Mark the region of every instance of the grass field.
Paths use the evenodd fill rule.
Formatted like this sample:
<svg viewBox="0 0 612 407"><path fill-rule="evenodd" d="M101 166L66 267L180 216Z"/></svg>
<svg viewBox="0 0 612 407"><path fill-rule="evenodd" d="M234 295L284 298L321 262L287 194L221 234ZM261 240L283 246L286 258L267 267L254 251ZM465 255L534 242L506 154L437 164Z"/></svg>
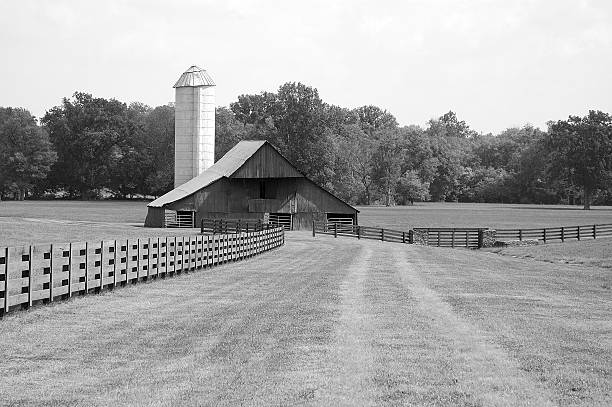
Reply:
<svg viewBox="0 0 612 407"><path fill-rule="evenodd" d="M246 261L200 272L13 314L1 321L0 358L3 373L0 389L3 405L327 405L536 406L608 406L612 401L612 318L610 307L610 274L600 269L526 261L485 252L417 247L395 244L324 237L312 238L306 233L292 233L283 248Z"/></svg>
<svg viewBox="0 0 612 407"><path fill-rule="evenodd" d="M256 258L218 268L10 314L0 321L0 405L279 405L576 406L610 406L612 400L612 239L475 251L414 246L322 236L314 239L306 232L288 233L285 247ZM146 204L134 202L48 202L0 202L0 246L196 232L187 230L142 228ZM610 208L598 208L590 212L569 208L527 206L427 204L395 208L361 208L360 223L402 229L412 226L467 226L482 220L477 226L548 226L612 222Z"/></svg>
<svg viewBox="0 0 612 407"><path fill-rule="evenodd" d="M124 201L0 201L0 246L8 246L69 240L76 241L106 239L118 234L128 237L149 236L167 234L176 234L177 230L142 228L146 214L146 202ZM393 207L360 207L359 221L362 225L383 227L392 229L407 230L413 227L485 227L504 228L527 227L546 227L567 225L612 223L612 207L596 207L590 211L585 211L575 206L549 206L527 205L429 203L418 203L413 206Z"/></svg>
<svg viewBox="0 0 612 407"><path fill-rule="evenodd" d="M594 207L591 211L586 211L576 206L550 205L487 204L424 203L417 203L413 206L381 207L359 207L359 223L368 226L375 226L406 231L412 227L454 227L531 228L593 224L612 223L612 207Z"/></svg>

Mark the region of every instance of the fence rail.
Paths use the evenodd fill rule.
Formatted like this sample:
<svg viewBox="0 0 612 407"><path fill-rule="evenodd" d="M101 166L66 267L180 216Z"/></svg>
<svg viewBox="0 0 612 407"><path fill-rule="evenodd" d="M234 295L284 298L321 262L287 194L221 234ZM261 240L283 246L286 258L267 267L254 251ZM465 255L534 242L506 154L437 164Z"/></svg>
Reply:
<svg viewBox="0 0 612 407"><path fill-rule="evenodd" d="M112 240L89 242L50 244L33 246L0 248L0 316L19 307L27 308L36 303L57 301L75 296L88 294L150 279L163 278L176 274L214 266L227 262L241 260L280 246L284 243L284 230L278 227L262 230L227 234Z"/></svg>
<svg viewBox="0 0 612 407"><path fill-rule="evenodd" d="M596 224L592 225L564 226L561 227L543 228L507 229L497 229L496 234L497 239L501 241L517 240L521 241L527 239L540 240L544 242L551 241L561 241L570 240L593 239L612 236L612 224Z"/></svg>
<svg viewBox="0 0 612 407"><path fill-rule="evenodd" d="M414 231L421 232L426 245L441 247L455 247L478 248L482 247L482 234L483 228L414 228Z"/></svg>
<svg viewBox="0 0 612 407"><path fill-rule="evenodd" d="M343 223L323 223L313 222L313 236L316 236L316 233L336 236L346 236L361 239L368 239L402 243L413 243L413 235L412 231L407 232L389 229L361 226Z"/></svg>
<svg viewBox="0 0 612 407"><path fill-rule="evenodd" d="M260 220L248 220L214 219L202 219L200 225L201 233L213 234L226 233L238 233L243 232L247 233L256 231L269 230L281 226L273 223L265 223Z"/></svg>

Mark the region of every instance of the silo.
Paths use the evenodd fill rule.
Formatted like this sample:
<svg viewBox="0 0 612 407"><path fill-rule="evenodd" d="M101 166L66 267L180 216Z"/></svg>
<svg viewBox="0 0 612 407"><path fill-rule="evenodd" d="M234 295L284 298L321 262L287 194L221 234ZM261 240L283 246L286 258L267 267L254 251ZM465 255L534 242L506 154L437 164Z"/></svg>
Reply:
<svg viewBox="0 0 612 407"><path fill-rule="evenodd" d="M196 66L191 66L187 71L183 73L174 86L175 90L175 167L174 188L178 187L201 173L214 164L215 130L215 85L209 74L204 70Z"/></svg>

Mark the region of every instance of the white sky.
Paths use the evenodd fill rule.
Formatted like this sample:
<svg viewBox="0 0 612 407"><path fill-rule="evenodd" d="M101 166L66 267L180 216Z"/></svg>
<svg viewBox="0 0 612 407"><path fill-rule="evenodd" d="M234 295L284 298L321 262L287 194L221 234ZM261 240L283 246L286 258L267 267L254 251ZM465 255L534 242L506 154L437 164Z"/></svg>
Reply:
<svg viewBox="0 0 612 407"><path fill-rule="evenodd" d="M346 107L374 104L391 111L402 125L424 123L452 109L476 131L496 133L508 127L530 123L543 128L548 120L566 119L569 114L585 115L589 108L612 112L612 0L488 1L484 0L324 1L150 1L90 1L0 0L0 106L27 107L37 118L77 90L108 98L113 97L126 102L140 101L154 107L174 100L173 85L183 71L193 64L206 68L217 84L217 105L229 105L240 94L274 90L287 81L299 81L317 88L324 101Z"/></svg>

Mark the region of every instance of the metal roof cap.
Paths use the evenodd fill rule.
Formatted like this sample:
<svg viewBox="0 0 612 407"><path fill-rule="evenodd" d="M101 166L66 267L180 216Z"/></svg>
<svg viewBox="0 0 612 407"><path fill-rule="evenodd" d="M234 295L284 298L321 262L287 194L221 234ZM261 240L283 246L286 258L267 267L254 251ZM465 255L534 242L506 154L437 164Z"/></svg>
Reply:
<svg viewBox="0 0 612 407"><path fill-rule="evenodd" d="M197 66L193 65L188 70L183 73L173 87L175 88L182 87L188 87L211 86L216 86L213 80L206 70L202 69Z"/></svg>

